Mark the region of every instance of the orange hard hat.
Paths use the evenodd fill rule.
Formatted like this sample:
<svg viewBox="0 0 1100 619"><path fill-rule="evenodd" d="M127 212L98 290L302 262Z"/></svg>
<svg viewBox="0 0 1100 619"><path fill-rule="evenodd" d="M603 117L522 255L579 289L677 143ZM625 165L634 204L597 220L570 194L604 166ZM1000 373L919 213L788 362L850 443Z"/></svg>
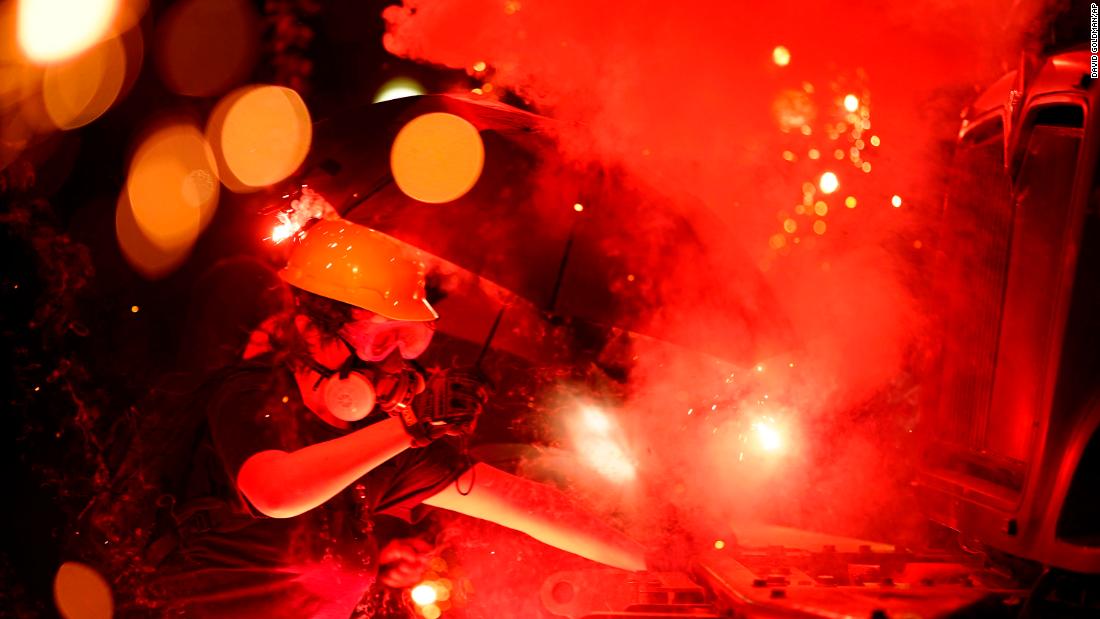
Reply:
<svg viewBox="0 0 1100 619"><path fill-rule="evenodd" d="M428 302L425 289L425 264L404 245L392 237L367 227L338 219L326 219L318 222L306 231L304 237L291 253L287 264L279 276L289 284L306 291L376 313L390 319L410 321L428 321L437 319L438 315Z"/></svg>

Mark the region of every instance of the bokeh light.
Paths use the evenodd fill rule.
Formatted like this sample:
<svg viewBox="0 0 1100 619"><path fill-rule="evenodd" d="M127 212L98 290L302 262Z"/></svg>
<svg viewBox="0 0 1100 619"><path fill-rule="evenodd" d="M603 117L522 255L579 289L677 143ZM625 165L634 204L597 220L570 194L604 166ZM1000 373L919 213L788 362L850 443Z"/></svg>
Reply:
<svg viewBox="0 0 1100 619"><path fill-rule="evenodd" d="M831 172L825 172L820 177L818 185L822 192L826 194L830 194L836 191L839 186L839 180L835 173Z"/></svg>
<svg viewBox="0 0 1100 619"><path fill-rule="evenodd" d="M892 206L896 208L900 208L902 204L902 198L898 195L892 195L891 202Z"/></svg>
<svg viewBox="0 0 1100 619"><path fill-rule="evenodd" d="M307 155L312 138L312 126L309 112L302 98L293 90L284 87L265 85L244 87L227 95L216 107L208 124L206 133L217 160L222 182L233 191L240 192L252 191L284 180L296 171Z"/></svg>
<svg viewBox="0 0 1100 619"><path fill-rule="evenodd" d="M132 208L125 191L122 191L116 207L115 222L115 231L120 250L127 263L136 271L147 279L157 279L167 275L181 265L190 253L190 245L166 249L159 247L147 238L135 221Z"/></svg>
<svg viewBox="0 0 1100 619"><path fill-rule="evenodd" d="M406 77L397 77L387 81L380 87L373 100L374 104L411 96L423 95L425 91L422 85L413 79Z"/></svg>
<svg viewBox="0 0 1100 619"><path fill-rule="evenodd" d="M853 94L849 94L844 97L843 104L845 109L849 112L854 112L858 110L860 102L858 98Z"/></svg>
<svg viewBox="0 0 1100 619"><path fill-rule="evenodd" d="M20 47L29 59L37 63L50 63L65 60L83 52L103 39L111 27L119 9L119 0L19 0L17 7L17 36Z"/></svg>
<svg viewBox="0 0 1100 619"><path fill-rule="evenodd" d="M64 562L55 574L54 587L54 599L59 614L66 619L109 619L113 613L113 602L110 588L106 580L94 569L84 564L76 562Z"/></svg>
<svg viewBox="0 0 1100 619"><path fill-rule="evenodd" d="M244 0L184 0L171 6L160 21L155 52L160 75L167 87L178 94L193 96L209 96L221 94L247 77L257 58L260 31L258 18L250 3Z"/></svg>
<svg viewBox="0 0 1100 619"><path fill-rule="evenodd" d="M126 52L119 38L112 38L94 47L87 52L65 62L49 65L42 74L42 95L45 109L52 123L61 129L73 129L87 124L102 115L116 100L122 89L127 69Z"/></svg>
<svg viewBox="0 0 1100 619"><path fill-rule="evenodd" d="M430 604L425 606L420 609L421 614L427 619L437 619L441 616L442 612L440 608L434 604Z"/></svg>
<svg viewBox="0 0 1100 619"><path fill-rule="evenodd" d="M402 128L394 140L391 152L391 168L396 185L409 197L427 203L445 203L459 198L472 188L480 176L484 162L484 146L476 128L462 117L446 113L428 113L413 119Z"/></svg>
<svg viewBox="0 0 1100 619"><path fill-rule="evenodd" d="M218 200L218 180L212 152L198 128L188 123L166 124L150 133L133 155L126 185L126 192L136 224L145 238L156 247L171 254L188 250L212 216Z"/></svg>
<svg viewBox="0 0 1100 619"><path fill-rule="evenodd" d="M774 48L772 52L772 58L774 63L779 66L785 66L789 65L791 58L790 51L785 46L779 45Z"/></svg>
<svg viewBox="0 0 1100 619"><path fill-rule="evenodd" d="M435 587L428 583L421 583L413 588L410 593L412 599L417 605L426 606L435 603L438 597Z"/></svg>

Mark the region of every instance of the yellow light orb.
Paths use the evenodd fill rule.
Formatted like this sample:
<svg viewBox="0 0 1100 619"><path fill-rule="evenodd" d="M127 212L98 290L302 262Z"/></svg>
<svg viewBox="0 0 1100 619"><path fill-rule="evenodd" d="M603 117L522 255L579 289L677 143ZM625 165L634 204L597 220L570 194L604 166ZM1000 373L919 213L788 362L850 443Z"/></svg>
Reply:
<svg viewBox="0 0 1100 619"><path fill-rule="evenodd" d="M61 565L56 574L54 582L54 598L59 614L66 619L111 619L113 612L113 602L110 587L104 578L94 569L84 564L76 562L66 562Z"/></svg>
<svg viewBox="0 0 1100 619"><path fill-rule="evenodd" d="M426 606L434 603L437 599L437 594L435 589L431 584L423 583L413 588L410 593L412 599L418 606Z"/></svg>
<svg viewBox="0 0 1100 619"><path fill-rule="evenodd" d="M133 156L126 184L126 192L135 222L146 239L161 250L172 253L189 248L210 219L217 204L219 187L213 153L198 128L188 124L175 124L162 127L148 136Z"/></svg>
<svg viewBox="0 0 1100 619"><path fill-rule="evenodd" d="M853 94L849 94L844 97L843 104L844 108L849 112L856 112L859 108L860 102L858 98Z"/></svg>
<svg viewBox="0 0 1100 619"><path fill-rule="evenodd" d="M819 220L813 223L813 230L816 234L820 235L824 235L826 231L827 227L825 221Z"/></svg>
<svg viewBox="0 0 1100 619"><path fill-rule="evenodd" d="M437 204L453 201L465 195L477 182L484 164L484 146L478 131L471 123L456 115L438 112L425 114L413 119L400 130L393 143L390 161L394 181L406 195L421 202Z"/></svg>
<svg viewBox="0 0 1100 619"><path fill-rule="evenodd" d="M847 208L851 209L857 207L857 199L853 196L848 196L845 200L845 204Z"/></svg>
<svg viewBox="0 0 1100 619"><path fill-rule="evenodd" d="M42 86L42 97L47 114L52 122L60 129L72 129L88 124L104 113L115 101L121 91L126 74L126 53L119 39L113 38L68 61L50 65L43 71Z"/></svg>
<svg viewBox="0 0 1100 619"><path fill-rule="evenodd" d="M785 46L779 45L774 48L772 52L772 58L774 63L779 66L785 66L789 65L791 58L790 51Z"/></svg>
<svg viewBox="0 0 1100 619"><path fill-rule="evenodd" d="M718 550L721 550L725 548L725 542L722 540L716 540L714 543L714 548Z"/></svg>
<svg viewBox="0 0 1100 619"><path fill-rule="evenodd" d="M902 204L902 198L898 195L893 195L891 199L891 203L894 208L900 208Z"/></svg>
<svg viewBox="0 0 1100 619"><path fill-rule="evenodd" d="M302 98L294 90L284 87L267 85L245 87L228 94L216 107L207 126L206 135L214 151L223 183L235 192L252 191L284 180L296 171L307 155L312 139L312 126L309 112Z"/></svg>
<svg viewBox="0 0 1100 619"><path fill-rule="evenodd" d="M831 172L825 172L820 177L818 185L822 192L826 194L830 194L836 191L839 186L839 181L835 173Z"/></svg>
<svg viewBox="0 0 1100 619"><path fill-rule="evenodd" d="M19 0L17 7L17 39L22 50L30 60L42 64L56 62L73 57L89 48L104 38L118 13L119 0Z"/></svg>
<svg viewBox="0 0 1100 619"><path fill-rule="evenodd" d="M133 269L147 279L157 279L165 276L181 265L190 253L191 244L183 245L168 249L163 249L151 242L136 223L131 205L127 197L127 192L122 190L116 209L115 226L116 236L121 253Z"/></svg>

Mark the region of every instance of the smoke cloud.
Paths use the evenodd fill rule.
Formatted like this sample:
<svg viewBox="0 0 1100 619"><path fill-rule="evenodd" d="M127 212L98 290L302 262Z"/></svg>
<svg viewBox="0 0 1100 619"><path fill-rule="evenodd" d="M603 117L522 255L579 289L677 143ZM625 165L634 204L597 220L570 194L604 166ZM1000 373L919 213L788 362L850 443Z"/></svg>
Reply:
<svg viewBox="0 0 1100 619"><path fill-rule="evenodd" d="M667 197L694 224L715 261L746 260L763 275L800 344L792 348L765 346L767 358L706 357L655 342L636 342L627 399L617 414L645 487L623 499L634 513L666 513L654 505L670 505L679 525L706 536L737 519L772 518L802 526L906 541L902 525L917 518L904 490L915 447L911 442L920 377L936 334L925 299L934 278L935 225L960 108L1011 63L1015 39L1003 29L1002 2L762 2L758 3L552 0L409 0L385 10L387 48L395 55L468 71L486 95L508 91L542 113L564 121L560 144L563 158L624 168L640 189ZM727 298L750 298L742 280L656 257L648 268L675 270L684 289ZM669 518L641 518L636 524L639 534L660 536ZM654 320L689 308L653 308ZM716 217L723 228L702 224Z"/></svg>

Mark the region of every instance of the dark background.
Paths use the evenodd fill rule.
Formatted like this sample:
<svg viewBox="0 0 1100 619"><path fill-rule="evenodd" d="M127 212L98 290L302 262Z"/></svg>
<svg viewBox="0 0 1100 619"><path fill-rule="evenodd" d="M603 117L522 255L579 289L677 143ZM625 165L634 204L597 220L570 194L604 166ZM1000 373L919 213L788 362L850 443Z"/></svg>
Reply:
<svg viewBox="0 0 1100 619"><path fill-rule="evenodd" d="M124 181L130 150L139 132L154 116L171 110L204 119L219 97L194 98L175 95L162 84L150 51L158 18L172 2L153 0L140 24L146 47L145 61L133 90L95 122L77 130L53 134L24 152L19 161L0 172L4 182L0 191L0 351L6 368L0 416L0 468L5 482L0 519L0 615L52 616L51 587L58 565L86 551L77 543L93 497L107 485L130 441L148 391L168 373L204 365L200 342L189 329L219 312L230 323L257 311L244 291L221 296L214 304L196 308L195 299L210 301L217 293L217 285L199 283L214 262L230 254L253 254L258 245L233 236L254 214L236 206L224 189L221 208L182 267L160 281L147 281L133 271L122 257L115 238L114 206ZM397 76L413 77L431 93L468 86L465 74L419 65L390 56L382 47L382 3L342 0L254 1L263 25L260 58L248 82L292 84L303 96L315 121L341 110L369 103L384 81ZM276 53L279 20L285 20L305 42ZM278 55L289 55L300 61L297 72L279 71Z"/></svg>

